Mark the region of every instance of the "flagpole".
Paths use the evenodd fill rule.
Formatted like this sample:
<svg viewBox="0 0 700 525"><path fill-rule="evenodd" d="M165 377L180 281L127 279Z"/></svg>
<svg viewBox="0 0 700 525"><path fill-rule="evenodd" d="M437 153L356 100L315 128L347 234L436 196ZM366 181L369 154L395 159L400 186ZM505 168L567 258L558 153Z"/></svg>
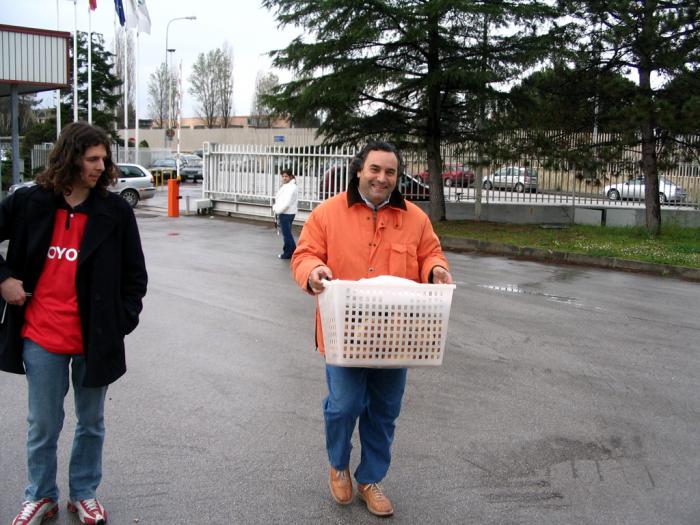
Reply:
<svg viewBox="0 0 700 525"><path fill-rule="evenodd" d="M118 51L119 40L118 23L118 18L117 13L115 8L113 15L113 39L114 43L113 52L115 57L117 57ZM115 106L114 121L113 127L115 132L118 133L118 107ZM116 96L120 88L116 86L113 89L112 94Z"/></svg>
<svg viewBox="0 0 700 525"><path fill-rule="evenodd" d="M180 180L180 166L181 162L180 158L180 143L181 123L182 91L182 60L179 65L178 98L178 106L176 109L178 113L177 118L177 160L176 164L177 170L177 180Z"/></svg>
<svg viewBox="0 0 700 525"><path fill-rule="evenodd" d="M129 128L128 123L128 93L129 89L128 74L128 29L125 24L124 29L124 66L123 70L124 74L124 144L125 157L124 158L125 162L129 162L128 153L129 148L128 143Z"/></svg>
<svg viewBox="0 0 700 525"><path fill-rule="evenodd" d="M135 60L135 69L134 73L135 77L135 82L134 86L135 94L135 162L139 164L139 107L140 109L139 100L139 48L140 44L139 37L139 30L137 26L136 33Z"/></svg>
<svg viewBox="0 0 700 525"><path fill-rule="evenodd" d="M88 52L88 102L87 115L88 123L92 124L92 60L91 56L92 42L91 17L92 9L88 6Z"/></svg>
<svg viewBox="0 0 700 525"><path fill-rule="evenodd" d="M73 63L73 114L74 122L78 122L78 95L77 91L78 79L78 49L77 26L77 0L73 0L74 6L74 18Z"/></svg>
<svg viewBox="0 0 700 525"><path fill-rule="evenodd" d="M60 134L61 128L61 110L60 89L55 90L55 98L56 122L56 136L58 140ZM56 27L58 31L60 29L59 12L59 0L56 0L56 8L57 22Z"/></svg>

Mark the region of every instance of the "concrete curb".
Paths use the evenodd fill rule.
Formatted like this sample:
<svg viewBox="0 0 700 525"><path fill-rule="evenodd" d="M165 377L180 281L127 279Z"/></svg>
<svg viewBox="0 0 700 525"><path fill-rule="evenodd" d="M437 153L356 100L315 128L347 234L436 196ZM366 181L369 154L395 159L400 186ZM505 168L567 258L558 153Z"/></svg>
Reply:
<svg viewBox="0 0 700 525"><path fill-rule="evenodd" d="M658 275L674 277L695 282L700 282L700 269L652 263L609 257L603 257L512 245L480 240L448 236L440 236L440 241L444 250L455 252L477 252L523 259L563 264L571 264L626 271L648 273Z"/></svg>

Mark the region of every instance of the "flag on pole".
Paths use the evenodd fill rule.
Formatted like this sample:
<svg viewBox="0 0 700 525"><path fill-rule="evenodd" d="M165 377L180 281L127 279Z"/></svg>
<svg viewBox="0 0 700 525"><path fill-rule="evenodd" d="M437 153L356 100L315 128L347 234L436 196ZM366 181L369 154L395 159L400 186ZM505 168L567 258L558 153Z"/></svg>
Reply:
<svg viewBox="0 0 700 525"><path fill-rule="evenodd" d="M90 10L95 10L97 6L97 0L89 0Z"/></svg>
<svg viewBox="0 0 700 525"><path fill-rule="evenodd" d="M125 25L126 19L125 21L125 16L123 4L122 0L114 0L115 4L115 9L118 16L120 25L123 27Z"/></svg>
<svg viewBox="0 0 700 525"><path fill-rule="evenodd" d="M151 22L145 0L129 0L131 8L127 22L127 27L136 28L138 32L143 33L150 34L151 26Z"/></svg>

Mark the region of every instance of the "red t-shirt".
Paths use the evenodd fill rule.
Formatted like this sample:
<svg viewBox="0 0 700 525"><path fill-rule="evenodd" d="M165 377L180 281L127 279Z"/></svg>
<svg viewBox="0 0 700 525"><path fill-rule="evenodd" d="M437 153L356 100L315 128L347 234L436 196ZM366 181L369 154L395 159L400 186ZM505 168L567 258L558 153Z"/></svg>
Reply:
<svg viewBox="0 0 700 525"><path fill-rule="evenodd" d="M84 233L88 215L84 213L66 209L58 209L56 213L52 238L44 267L25 313L25 323L22 330L22 337L30 339L51 353L64 354L83 354L83 342L76 290L76 278L79 250Z"/></svg>

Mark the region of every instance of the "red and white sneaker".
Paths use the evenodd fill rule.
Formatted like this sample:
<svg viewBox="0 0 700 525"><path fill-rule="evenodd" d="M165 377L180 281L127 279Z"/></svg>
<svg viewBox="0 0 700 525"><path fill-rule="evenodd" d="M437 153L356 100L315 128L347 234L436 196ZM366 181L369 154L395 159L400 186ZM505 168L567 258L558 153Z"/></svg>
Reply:
<svg viewBox="0 0 700 525"><path fill-rule="evenodd" d="M68 501L67 509L70 512L78 514L79 521L83 524L88 525L103 525L107 523L107 513L98 500L93 498L76 501Z"/></svg>
<svg viewBox="0 0 700 525"><path fill-rule="evenodd" d="M22 507L19 513L12 522L12 525L39 525L45 520L55 516L58 512L58 504L54 501L48 498L44 498L40 500L31 502L27 501L23 502Z"/></svg>

